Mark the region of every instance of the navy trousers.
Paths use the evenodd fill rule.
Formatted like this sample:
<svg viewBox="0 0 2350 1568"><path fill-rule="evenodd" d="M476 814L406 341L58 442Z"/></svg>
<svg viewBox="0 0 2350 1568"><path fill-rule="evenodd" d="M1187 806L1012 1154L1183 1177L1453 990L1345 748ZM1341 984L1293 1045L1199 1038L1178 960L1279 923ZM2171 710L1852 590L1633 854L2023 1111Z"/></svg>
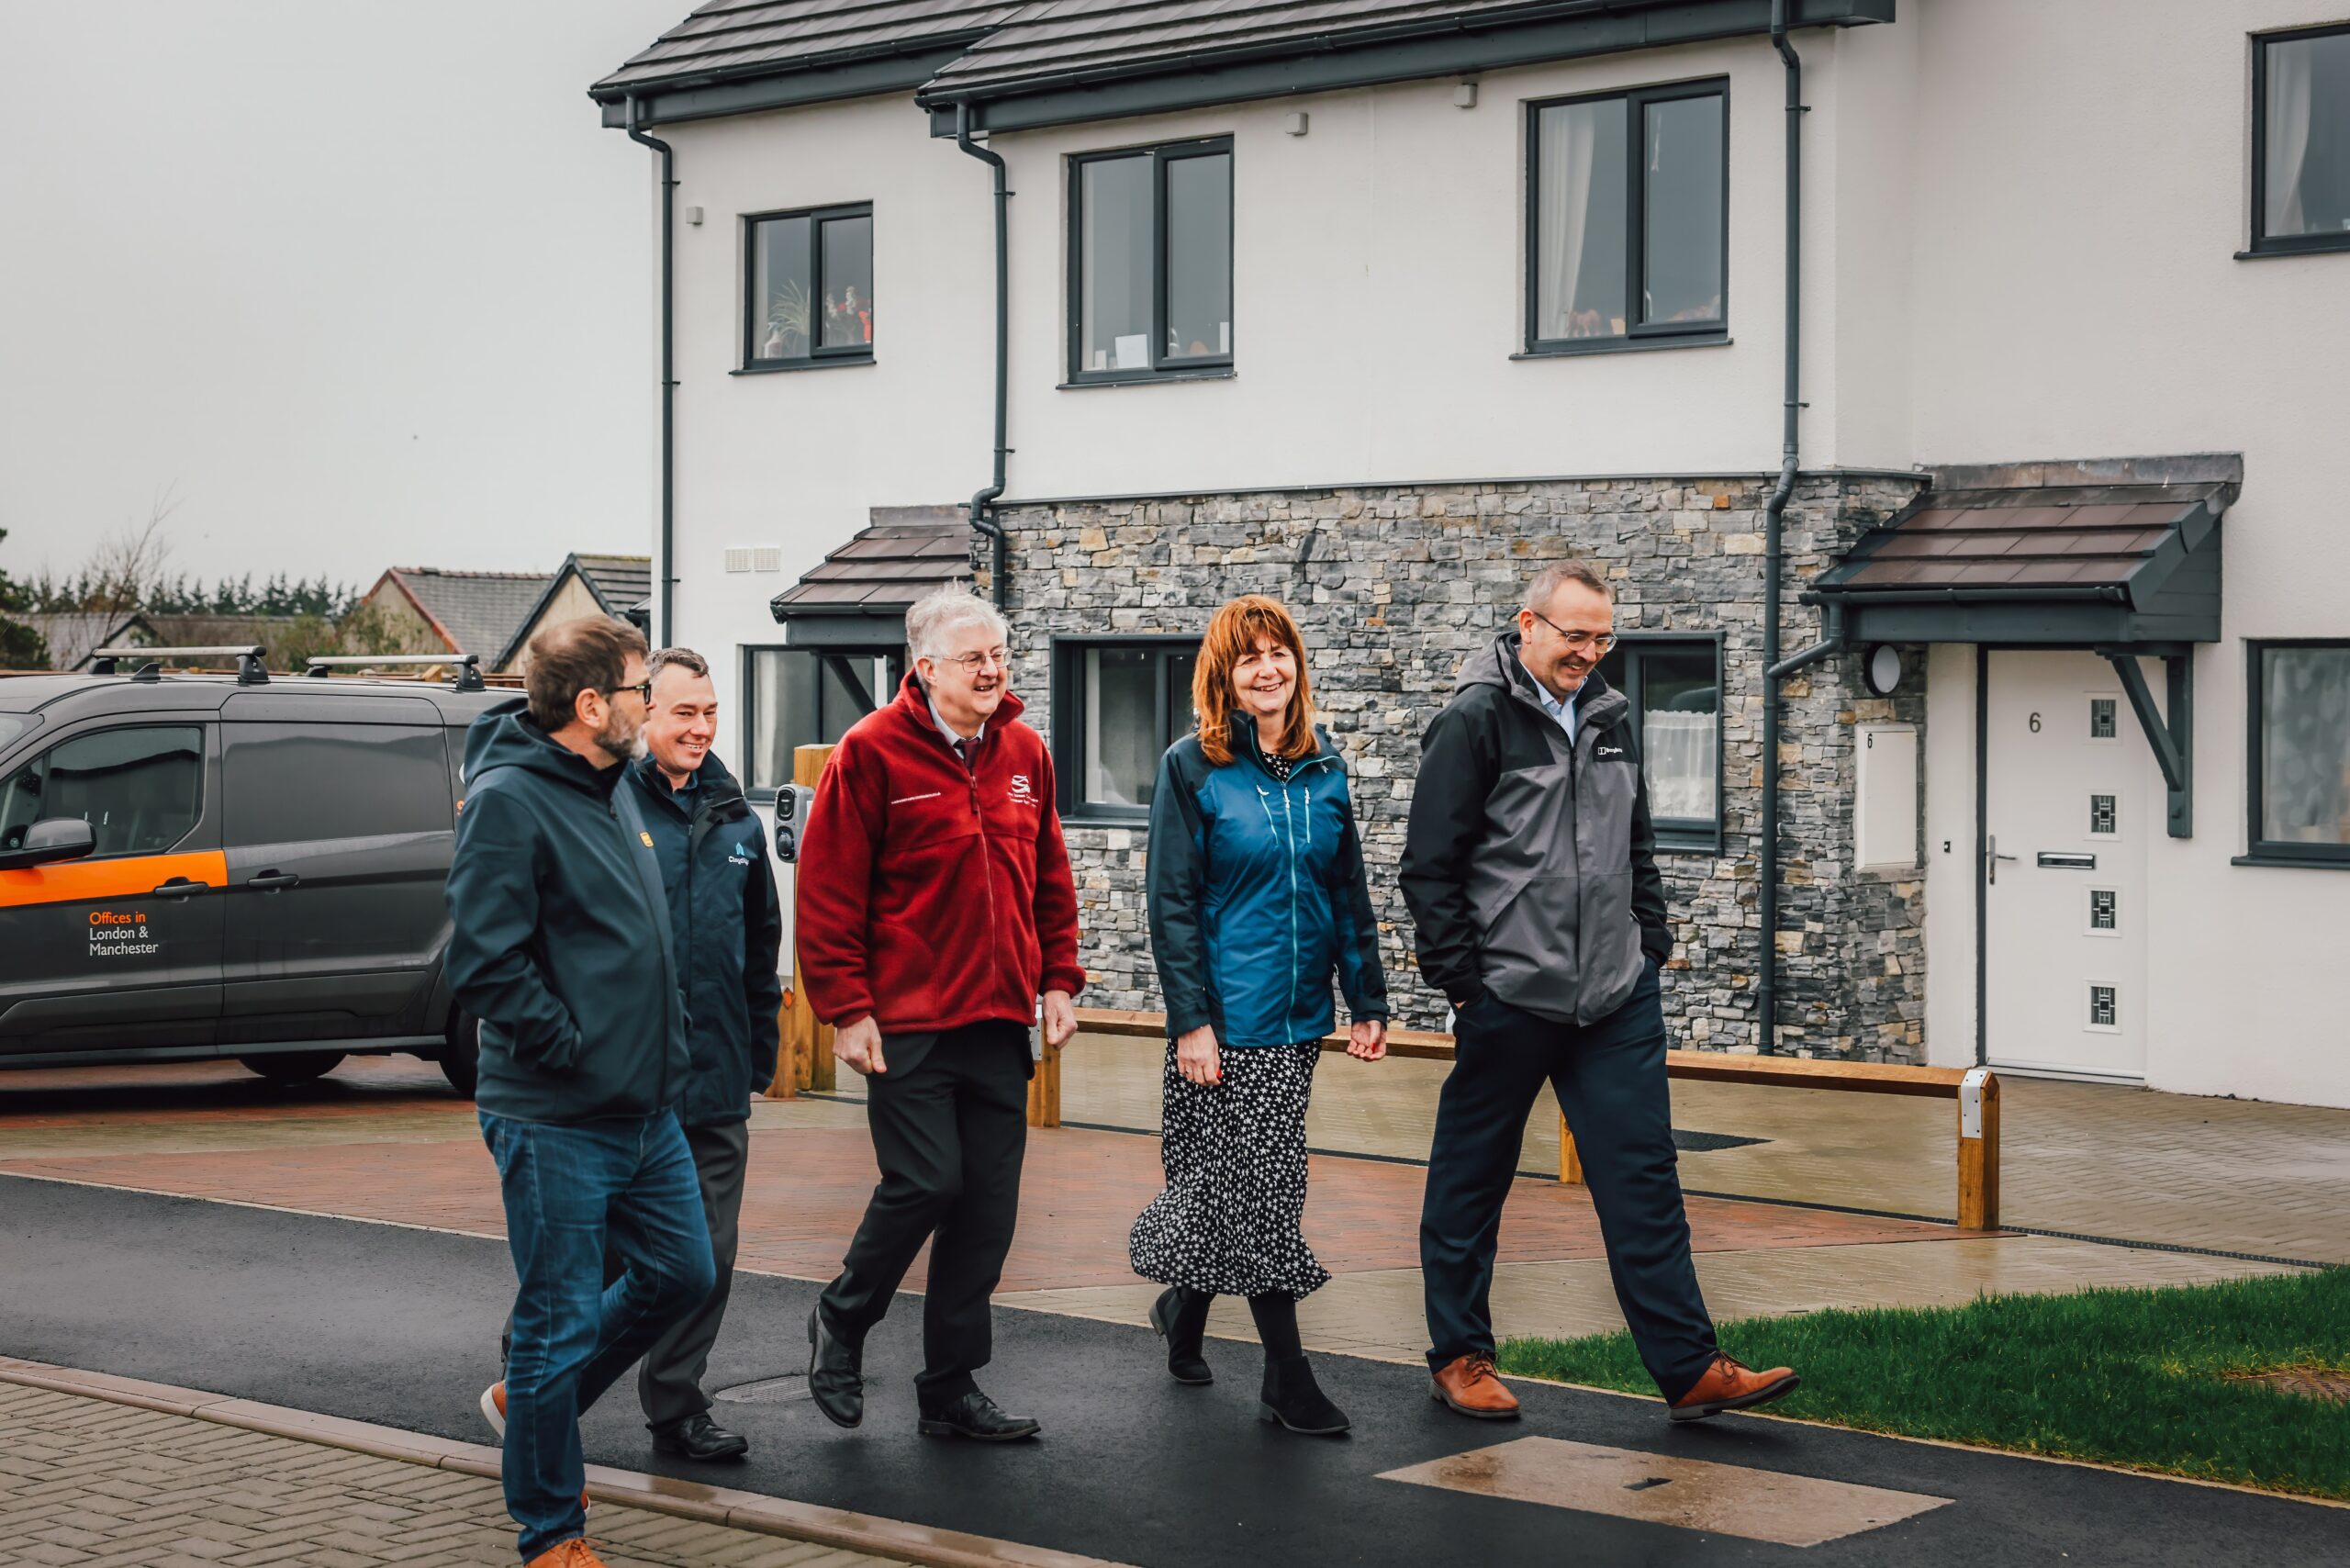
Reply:
<svg viewBox="0 0 2350 1568"><path fill-rule="evenodd" d="M1503 1207L1516 1172L1525 1125L1544 1081L1551 1082L1576 1143L1603 1235L1614 1290L1644 1364L1669 1401L1695 1387L1716 1354L1715 1333L1695 1278L1672 1133L1659 970L1651 960L1628 1002L1595 1024L1578 1027L1537 1017L1487 994L1456 1018L1456 1062L1441 1091L1419 1233L1433 1368L1494 1347L1489 1299Z"/></svg>

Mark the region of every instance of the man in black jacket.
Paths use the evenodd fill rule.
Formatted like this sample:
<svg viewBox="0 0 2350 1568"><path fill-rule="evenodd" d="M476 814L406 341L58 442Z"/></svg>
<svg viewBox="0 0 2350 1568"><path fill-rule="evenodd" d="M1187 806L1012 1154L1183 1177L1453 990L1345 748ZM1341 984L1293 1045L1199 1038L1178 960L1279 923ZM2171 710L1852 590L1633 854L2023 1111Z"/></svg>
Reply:
<svg viewBox="0 0 2350 1568"><path fill-rule="evenodd" d="M585 1513L578 1417L668 1327L711 1292L714 1269L692 1158L676 1112L690 1070L680 991L655 842L621 778L649 703L644 640L626 623L595 616L554 625L531 641L526 698L487 710L468 731L463 799L446 895L453 921L445 969L455 1002L480 1021L478 1115L499 1172L510 1250L520 1280L507 1375L483 1393L482 1412L505 1439L502 1480L525 1562L576 1560ZM603 1266L608 1238L627 1264L617 1286L606 1291Z"/></svg>
<svg viewBox="0 0 2350 1568"><path fill-rule="evenodd" d="M1544 1080L1550 1080L1572 1130L1602 1230L1616 1293L1645 1365L1680 1421L1777 1399L1798 1383L1788 1368L1754 1372L1720 1352L1695 1278L1672 1133L1660 974L1673 947L1628 700L1609 688L1595 667L1614 643L1612 592L1591 567L1572 561L1544 569L1529 587L1515 629L1464 665L1453 700L1426 732L1400 879L1416 925L1420 972L1454 1004L1457 1056L1440 1099L1424 1199L1421 1241L1434 1397L1467 1417L1514 1419L1518 1403L1494 1374L1490 1293L1502 1207L1515 1173L1524 1126Z"/></svg>
<svg viewBox="0 0 2350 1568"><path fill-rule="evenodd" d="M649 657L652 708L643 734L646 755L629 767L629 788L636 791L665 882L677 967L684 981L690 1060L678 1113L697 1170L715 1267L715 1285L700 1305L668 1329L647 1351L639 1380L640 1397L656 1448L697 1460L739 1459L748 1451L746 1439L714 1424L700 1383L728 1302L745 1171L750 1094L772 1082L778 1053L780 913L765 836L735 778L711 753L719 706L706 661L688 648L664 648Z"/></svg>

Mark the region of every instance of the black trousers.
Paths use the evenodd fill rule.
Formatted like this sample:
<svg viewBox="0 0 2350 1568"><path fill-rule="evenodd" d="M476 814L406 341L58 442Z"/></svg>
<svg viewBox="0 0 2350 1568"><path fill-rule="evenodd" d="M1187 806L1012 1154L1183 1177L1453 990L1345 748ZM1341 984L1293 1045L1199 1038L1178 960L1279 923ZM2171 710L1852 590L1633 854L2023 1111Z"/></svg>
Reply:
<svg viewBox="0 0 2350 1568"><path fill-rule="evenodd" d="M991 1358L990 1301L1014 1232L1025 1140L1027 1083L1031 1070L1028 1029L1019 1023L988 1022L931 1036L884 1036L883 1053L890 1070L868 1079L867 1117L881 1177L837 1276L820 1301L829 1327L845 1343L857 1344L883 1316L901 1281L926 1239L932 1242L923 1321L924 1369L915 1382L922 1407L934 1410L975 1388L972 1374Z"/></svg>
<svg viewBox="0 0 2350 1568"><path fill-rule="evenodd" d="M1489 1299L1503 1205L1514 1179L1526 1122L1544 1081L1551 1081L1573 1137L1603 1234L1613 1287L1644 1364L1669 1401L1686 1394L1711 1363L1717 1342L1695 1276L1671 1126L1659 970L1651 963L1628 1000L1606 1018L1585 1027L1558 1024L1512 1007L1489 993L1456 1017L1456 1063L1441 1092L1421 1218L1421 1252L1433 1367L1494 1347Z"/></svg>
<svg viewBox="0 0 2350 1568"><path fill-rule="evenodd" d="M710 1236L716 1278L712 1290L699 1307L666 1329L648 1349L639 1370L639 1396L650 1428L665 1428L712 1407L699 1385L722 1326L738 1248L740 1213L747 1160L747 1121L682 1128L694 1161L701 1202ZM608 1244L603 1265L603 1282L608 1288L624 1273L626 1258L620 1249ZM501 1334L501 1363L510 1350L512 1318L511 1312Z"/></svg>

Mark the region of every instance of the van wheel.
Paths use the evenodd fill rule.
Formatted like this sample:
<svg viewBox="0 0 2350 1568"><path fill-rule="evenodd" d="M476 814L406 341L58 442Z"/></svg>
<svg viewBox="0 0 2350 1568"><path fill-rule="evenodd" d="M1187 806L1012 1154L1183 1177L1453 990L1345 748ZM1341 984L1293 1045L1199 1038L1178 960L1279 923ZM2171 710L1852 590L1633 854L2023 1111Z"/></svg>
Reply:
<svg viewBox="0 0 2350 1568"><path fill-rule="evenodd" d="M472 1099L476 1093L479 1047L478 1021L469 1014L453 1008L448 1031L448 1042L439 1058L439 1065L449 1084L462 1098Z"/></svg>
<svg viewBox="0 0 2350 1568"><path fill-rule="evenodd" d="M344 1059L345 1052L314 1051L245 1057L239 1058L241 1064L253 1072L274 1082L288 1084L311 1081L330 1072Z"/></svg>

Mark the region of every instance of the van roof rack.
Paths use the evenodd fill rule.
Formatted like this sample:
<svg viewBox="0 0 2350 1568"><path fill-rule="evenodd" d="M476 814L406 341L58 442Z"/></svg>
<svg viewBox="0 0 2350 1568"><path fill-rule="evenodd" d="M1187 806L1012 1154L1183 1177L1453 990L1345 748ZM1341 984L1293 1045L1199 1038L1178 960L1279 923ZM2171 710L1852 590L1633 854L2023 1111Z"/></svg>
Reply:
<svg viewBox="0 0 2350 1568"><path fill-rule="evenodd" d="M104 676L116 674L118 660L133 659L140 661L129 678L146 682L161 679L161 658L237 658L237 682L241 685L266 684L269 678L264 663L266 649L262 644L166 647L115 647L96 649L92 655L92 673Z"/></svg>
<svg viewBox="0 0 2350 1568"><path fill-rule="evenodd" d="M335 668L368 668L383 666L429 666L455 665L456 668L452 680L453 689L463 691L476 691L487 689L479 667L479 654L420 655L309 656L306 673L308 678L326 678Z"/></svg>

